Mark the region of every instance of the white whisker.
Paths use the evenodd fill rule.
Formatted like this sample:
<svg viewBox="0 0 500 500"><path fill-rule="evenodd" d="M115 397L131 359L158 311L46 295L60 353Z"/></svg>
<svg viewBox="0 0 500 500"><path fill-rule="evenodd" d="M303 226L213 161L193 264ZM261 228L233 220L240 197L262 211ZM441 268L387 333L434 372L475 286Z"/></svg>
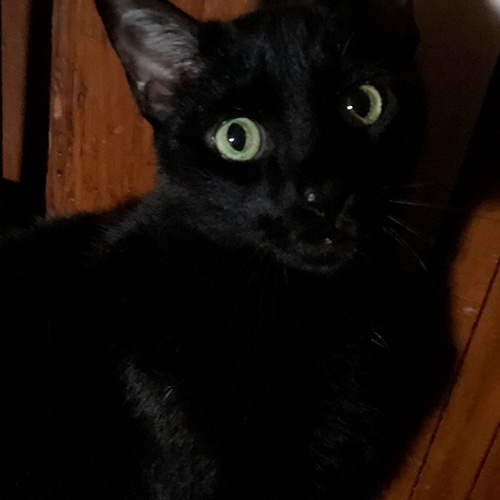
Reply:
<svg viewBox="0 0 500 500"><path fill-rule="evenodd" d="M406 184L394 185L387 185L381 188L385 190L392 189L410 189L422 187L437 186L443 186L447 185L452 186L452 184L450 181L446 181L436 181L418 182Z"/></svg>
<svg viewBox="0 0 500 500"><path fill-rule="evenodd" d="M383 226L383 230L387 233L404 249L417 261L430 277L430 273L427 267L421 258L402 236L393 229L389 227Z"/></svg>
<svg viewBox="0 0 500 500"><path fill-rule="evenodd" d="M389 204L390 203L401 205L414 206L418 207L434 209L439 210L462 210L460 209L454 209L450 207L446 206L420 202L416 201L417 202L406 200L389 200Z"/></svg>
<svg viewBox="0 0 500 500"><path fill-rule="evenodd" d="M341 52L340 57L343 58L355 34L355 31L353 31L349 36Z"/></svg>
<svg viewBox="0 0 500 500"><path fill-rule="evenodd" d="M433 240L425 236L412 226L405 222L404 222L396 217L390 215L386 217L388 218L388 219L401 227L406 230L410 233L418 237L424 241L432 245L435 244Z"/></svg>

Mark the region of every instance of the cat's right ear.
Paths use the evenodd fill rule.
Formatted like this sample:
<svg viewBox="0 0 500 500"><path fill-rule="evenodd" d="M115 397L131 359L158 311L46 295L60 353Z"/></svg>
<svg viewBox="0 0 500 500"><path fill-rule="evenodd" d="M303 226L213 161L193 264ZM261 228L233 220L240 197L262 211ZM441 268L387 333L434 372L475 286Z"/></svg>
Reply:
<svg viewBox="0 0 500 500"><path fill-rule="evenodd" d="M171 110L171 101L176 90L184 82L196 77L203 67L199 57L197 33L200 23L192 18L170 3L158 0L95 0L95 4L102 19L109 37L124 67L131 90L143 115L152 123L161 121L167 117Z"/></svg>

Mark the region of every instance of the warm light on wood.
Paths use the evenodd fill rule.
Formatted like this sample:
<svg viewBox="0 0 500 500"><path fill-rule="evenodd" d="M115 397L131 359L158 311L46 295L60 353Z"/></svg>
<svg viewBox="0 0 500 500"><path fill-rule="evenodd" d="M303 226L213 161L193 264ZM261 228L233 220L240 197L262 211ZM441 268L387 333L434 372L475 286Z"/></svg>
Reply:
<svg viewBox="0 0 500 500"><path fill-rule="evenodd" d="M0 5L1 15L2 69L2 170L4 178L14 181L19 181L21 176L21 170L24 124L27 58L28 42L28 31L30 12L30 0L3 0Z"/></svg>

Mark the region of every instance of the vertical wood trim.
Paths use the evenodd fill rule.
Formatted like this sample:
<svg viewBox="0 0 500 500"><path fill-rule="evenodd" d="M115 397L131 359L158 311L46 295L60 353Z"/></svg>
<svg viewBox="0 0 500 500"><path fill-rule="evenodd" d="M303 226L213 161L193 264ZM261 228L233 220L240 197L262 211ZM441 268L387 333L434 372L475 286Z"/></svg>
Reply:
<svg viewBox="0 0 500 500"><path fill-rule="evenodd" d="M2 0L0 4L1 12L2 78L2 172L5 179L19 181L21 177L21 171L26 98L26 76L28 55L29 25L31 6L31 0Z"/></svg>
<svg viewBox="0 0 500 500"><path fill-rule="evenodd" d="M122 201L143 194L152 188L154 183L155 169L150 126L139 114L128 87L123 70L109 42L93 3L87 0L55 0L53 22L52 78L50 116L50 140L46 195L48 216L69 215L78 211L96 211L108 209Z"/></svg>
<svg viewBox="0 0 500 500"><path fill-rule="evenodd" d="M120 64L108 41L92 2L87 0L55 0L53 15L52 82L51 86L50 135L46 195L48 216L69 215L75 212L105 210L128 198L143 194L153 187L155 170L150 127L139 114L133 101ZM175 4L194 17L233 17L258 4L255 0L226 3L200 0L174 0Z"/></svg>

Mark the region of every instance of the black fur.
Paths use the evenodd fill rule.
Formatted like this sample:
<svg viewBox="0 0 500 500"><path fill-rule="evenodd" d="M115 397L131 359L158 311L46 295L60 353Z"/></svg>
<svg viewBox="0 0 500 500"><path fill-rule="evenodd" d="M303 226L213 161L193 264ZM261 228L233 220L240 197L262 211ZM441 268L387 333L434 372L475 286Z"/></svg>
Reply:
<svg viewBox="0 0 500 500"><path fill-rule="evenodd" d="M388 215L395 215L390 187L409 182L423 136L425 104L413 61L417 37L409 9L394 0L343 0L265 10L230 23L197 23L172 7L155 0L98 0L97 4L143 113L154 126L159 169L157 189L133 208L51 222L8 236L0 246L2 393L0 496L6 499L235 500L367 500L375 498L397 470L424 417L435 404L446 381L452 357L446 295L390 226ZM265 131L266 143L260 158L246 162L227 161L213 148L213 131L226 120L243 116L254 120ZM367 82L378 87L385 107L379 120L369 127L354 127L344 120L338 108L352 89ZM180 49L159 50L166 44Z"/></svg>

